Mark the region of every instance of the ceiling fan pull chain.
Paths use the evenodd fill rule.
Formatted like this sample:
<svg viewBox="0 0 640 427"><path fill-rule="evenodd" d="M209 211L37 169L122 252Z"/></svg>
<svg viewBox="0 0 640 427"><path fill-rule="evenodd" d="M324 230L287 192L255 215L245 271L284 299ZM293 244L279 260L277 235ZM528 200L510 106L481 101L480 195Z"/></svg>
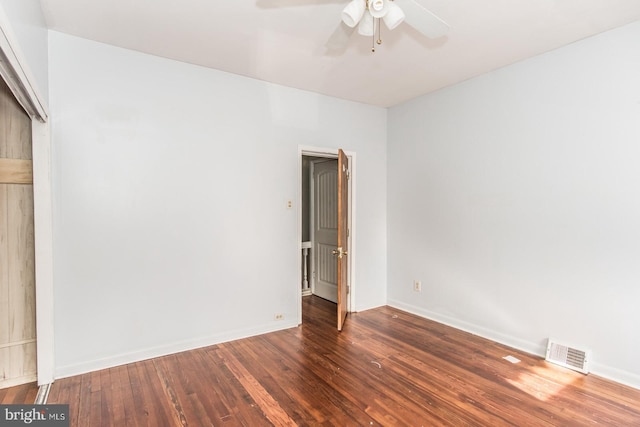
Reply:
<svg viewBox="0 0 640 427"><path fill-rule="evenodd" d="M375 29L376 19L373 19L372 24L373 28L372 35L372 46L371 51L374 52L375 52Z"/></svg>
<svg viewBox="0 0 640 427"><path fill-rule="evenodd" d="M379 46L382 42L381 35L381 29L380 18L377 19L378 23L378 38L377 43Z"/></svg>

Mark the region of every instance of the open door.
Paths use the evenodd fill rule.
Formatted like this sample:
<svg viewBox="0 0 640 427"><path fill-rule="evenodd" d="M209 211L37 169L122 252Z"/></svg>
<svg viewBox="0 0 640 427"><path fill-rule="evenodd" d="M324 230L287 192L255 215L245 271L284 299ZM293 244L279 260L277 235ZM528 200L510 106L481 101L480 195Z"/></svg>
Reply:
<svg viewBox="0 0 640 427"><path fill-rule="evenodd" d="M348 196L349 165L348 156L340 149L338 155L338 229L337 248L334 252L337 256L337 274L338 272L337 285L338 294L337 301L337 316L338 314L337 328L340 332L342 330L347 316L349 287L348 278Z"/></svg>

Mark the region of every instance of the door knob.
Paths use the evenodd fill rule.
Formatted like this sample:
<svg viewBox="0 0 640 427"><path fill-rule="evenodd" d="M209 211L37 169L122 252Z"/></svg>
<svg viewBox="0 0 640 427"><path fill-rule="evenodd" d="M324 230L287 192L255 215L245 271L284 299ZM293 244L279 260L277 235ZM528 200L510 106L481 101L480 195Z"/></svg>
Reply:
<svg viewBox="0 0 640 427"><path fill-rule="evenodd" d="M348 252L343 250L342 247L339 247L331 252L333 255L337 255L339 259L342 259L343 256L348 254Z"/></svg>

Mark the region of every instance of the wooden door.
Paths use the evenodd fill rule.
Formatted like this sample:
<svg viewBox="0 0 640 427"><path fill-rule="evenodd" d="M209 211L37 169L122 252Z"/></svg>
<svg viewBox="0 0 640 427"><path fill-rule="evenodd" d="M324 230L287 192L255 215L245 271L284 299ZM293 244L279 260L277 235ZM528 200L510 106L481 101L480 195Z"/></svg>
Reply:
<svg viewBox="0 0 640 427"><path fill-rule="evenodd" d="M348 271L348 182L350 174L348 158L342 150L339 150L338 165L338 215L337 258L337 289L338 297L337 306L338 318L337 327L339 331L342 330L346 319L348 308L348 296L349 290Z"/></svg>
<svg viewBox="0 0 640 427"><path fill-rule="evenodd" d="M313 163L313 197L314 201L313 212L313 283L312 290L314 294L335 303L338 301L338 278L337 265L333 251L337 248L338 231L338 162L335 158Z"/></svg>
<svg viewBox="0 0 640 427"><path fill-rule="evenodd" d="M31 120L14 98L4 81L0 77L0 388L36 381L35 281L34 220L32 173Z"/></svg>

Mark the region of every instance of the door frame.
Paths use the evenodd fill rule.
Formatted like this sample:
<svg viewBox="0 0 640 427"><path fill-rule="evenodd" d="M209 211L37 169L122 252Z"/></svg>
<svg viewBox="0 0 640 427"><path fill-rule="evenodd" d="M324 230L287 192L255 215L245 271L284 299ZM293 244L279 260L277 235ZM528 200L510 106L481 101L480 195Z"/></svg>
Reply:
<svg viewBox="0 0 640 427"><path fill-rule="evenodd" d="M357 256L356 255L356 189L356 153L352 151L343 150L349 159L350 178L349 183L348 214L349 242L349 250L347 255L349 291L349 296L347 306L347 312L354 312L357 287L355 269ZM302 324L302 287L303 273L300 267L299 269L302 250L302 156L307 156L331 158L338 158L338 148L319 147L299 145L298 147L297 198L297 239L296 264L298 271L298 280L296 284L296 293L298 312L298 324Z"/></svg>
<svg viewBox="0 0 640 427"><path fill-rule="evenodd" d="M0 78L3 78L9 88L30 117L32 126L32 150L34 209L34 231L36 291L36 332L38 385L51 384L54 379L55 360L54 344L53 277L53 214L51 178L51 144L48 111L42 94L35 85L35 81L20 48L9 20L0 5L0 58Z"/></svg>

